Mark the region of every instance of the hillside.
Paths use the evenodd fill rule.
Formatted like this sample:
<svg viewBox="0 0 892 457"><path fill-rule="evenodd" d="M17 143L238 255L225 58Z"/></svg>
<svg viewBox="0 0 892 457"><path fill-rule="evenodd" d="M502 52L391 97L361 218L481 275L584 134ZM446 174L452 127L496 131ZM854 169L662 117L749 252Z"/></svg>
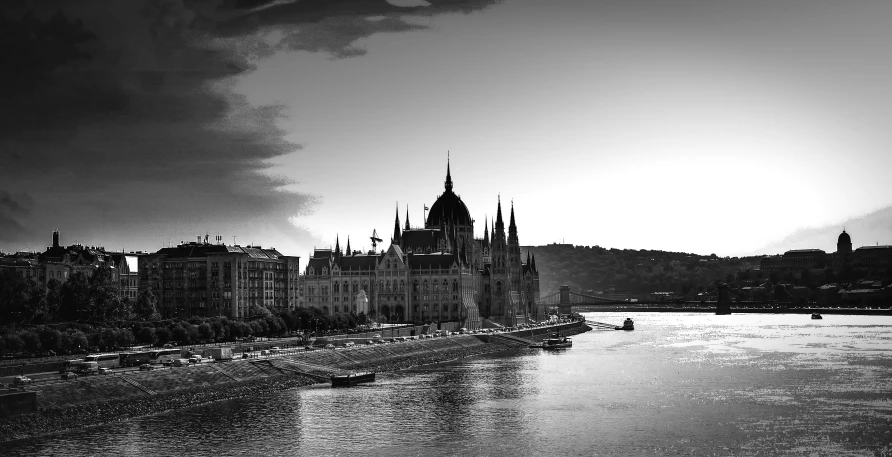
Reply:
<svg viewBox="0 0 892 457"><path fill-rule="evenodd" d="M892 205L865 215L823 227L800 229L777 241L765 246L754 252L754 254L778 254L793 249L821 249L827 252L835 252L837 239L843 228L851 235L854 249L861 246L880 244L892 244Z"/></svg>
<svg viewBox="0 0 892 457"><path fill-rule="evenodd" d="M761 257L725 257L653 250L606 249L599 246L575 246L563 244L554 244L545 246L522 246L523 259L528 251L535 256L536 265L540 273L540 293L544 296L557 292L560 285L568 283L573 291L600 291L613 287L630 293L669 292L685 294L711 289L719 281L733 281L738 272L755 269Z"/></svg>

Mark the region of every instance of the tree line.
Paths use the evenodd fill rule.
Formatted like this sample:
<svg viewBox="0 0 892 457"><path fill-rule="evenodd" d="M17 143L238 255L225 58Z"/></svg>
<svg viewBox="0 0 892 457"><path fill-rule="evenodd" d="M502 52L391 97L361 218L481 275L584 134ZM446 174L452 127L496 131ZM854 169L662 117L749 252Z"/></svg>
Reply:
<svg viewBox="0 0 892 457"><path fill-rule="evenodd" d="M364 313L327 316L318 308L291 310L271 310L261 307L252 308L252 318L239 320L222 317L192 317L188 319L160 319L154 294L148 289L141 291L135 301L120 297L111 270L106 267L98 267L92 276L76 271L63 284L52 278L44 289L31 280L8 270L0 270L0 354L38 355L52 352L62 354L116 350L135 345L162 346L167 343L188 344L229 342L248 337L269 337L297 331L318 334L340 331L366 324L367 318Z"/></svg>

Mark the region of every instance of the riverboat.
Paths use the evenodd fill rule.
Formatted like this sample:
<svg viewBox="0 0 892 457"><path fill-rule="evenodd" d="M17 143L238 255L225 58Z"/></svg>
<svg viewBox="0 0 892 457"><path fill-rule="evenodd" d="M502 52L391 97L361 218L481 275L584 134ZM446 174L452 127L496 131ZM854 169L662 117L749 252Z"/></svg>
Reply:
<svg viewBox="0 0 892 457"><path fill-rule="evenodd" d="M811 319L822 319L822 316L818 313L813 313L812 312Z"/></svg>
<svg viewBox="0 0 892 457"><path fill-rule="evenodd" d="M615 330L624 330L629 331L634 330L634 324L632 319L630 318L626 318L622 326L619 326L615 327Z"/></svg>
<svg viewBox="0 0 892 457"><path fill-rule="evenodd" d="M332 387L351 387L361 383L374 382L376 373L374 372L364 372L362 373L351 373L343 375L335 375L331 376Z"/></svg>
<svg viewBox="0 0 892 457"><path fill-rule="evenodd" d="M572 345L572 340L569 338L555 333L550 337L544 340L541 346L544 349L557 349L570 348Z"/></svg>

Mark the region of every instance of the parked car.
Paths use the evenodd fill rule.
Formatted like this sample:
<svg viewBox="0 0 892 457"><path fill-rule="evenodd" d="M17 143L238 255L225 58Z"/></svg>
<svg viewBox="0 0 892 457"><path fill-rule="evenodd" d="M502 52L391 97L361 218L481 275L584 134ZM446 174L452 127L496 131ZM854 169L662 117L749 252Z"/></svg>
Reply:
<svg viewBox="0 0 892 457"><path fill-rule="evenodd" d="M77 373L71 372L66 372L61 374L61 378L62 380L66 380L77 379L78 377Z"/></svg>
<svg viewBox="0 0 892 457"><path fill-rule="evenodd" d="M15 386L30 384L34 383L33 382L29 377L25 376L15 376L12 383Z"/></svg>
<svg viewBox="0 0 892 457"><path fill-rule="evenodd" d="M325 349L334 349L335 347L334 345L329 343L324 346Z"/></svg>
<svg viewBox="0 0 892 457"><path fill-rule="evenodd" d="M204 362L201 356L193 356L189 358L189 363L195 363L195 364Z"/></svg>
<svg viewBox="0 0 892 457"><path fill-rule="evenodd" d="M355 343L351 341L352 342L348 342L343 346L347 347L351 347L355 346Z"/></svg>
<svg viewBox="0 0 892 457"><path fill-rule="evenodd" d="M109 368L104 367L100 367L99 369L98 367L98 374L103 375L112 373L112 370Z"/></svg>

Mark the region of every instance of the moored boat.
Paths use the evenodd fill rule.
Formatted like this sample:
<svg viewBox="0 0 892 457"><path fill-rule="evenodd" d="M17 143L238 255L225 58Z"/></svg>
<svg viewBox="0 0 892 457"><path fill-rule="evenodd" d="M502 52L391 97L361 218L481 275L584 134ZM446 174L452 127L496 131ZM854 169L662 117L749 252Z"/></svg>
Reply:
<svg viewBox="0 0 892 457"><path fill-rule="evenodd" d="M562 336L556 333L543 341L541 347L544 349L557 349L568 348L572 346L572 340L566 336Z"/></svg>
<svg viewBox="0 0 892 457"><path fill-rule="evenodd" d="M624 320L623 326L617 326L616 325L615 330L625 330L629 331L634 330L634 324L632 318L628 318Z"/></svg>
<svg viewBox="0 0 892 457"><path fill-rule="evenodd" d="M335 375L331 376L332 387L350 387L361 383L374 382L376 373L374 372L364 372L362 373L351 373L343 375Z"/></svg>
<svg viewBox="0 0 892 457"><path fill-rule="evenodd" d="M812 312L811 319L822 319L822 316L818 313L813 313Z"/></svg>

